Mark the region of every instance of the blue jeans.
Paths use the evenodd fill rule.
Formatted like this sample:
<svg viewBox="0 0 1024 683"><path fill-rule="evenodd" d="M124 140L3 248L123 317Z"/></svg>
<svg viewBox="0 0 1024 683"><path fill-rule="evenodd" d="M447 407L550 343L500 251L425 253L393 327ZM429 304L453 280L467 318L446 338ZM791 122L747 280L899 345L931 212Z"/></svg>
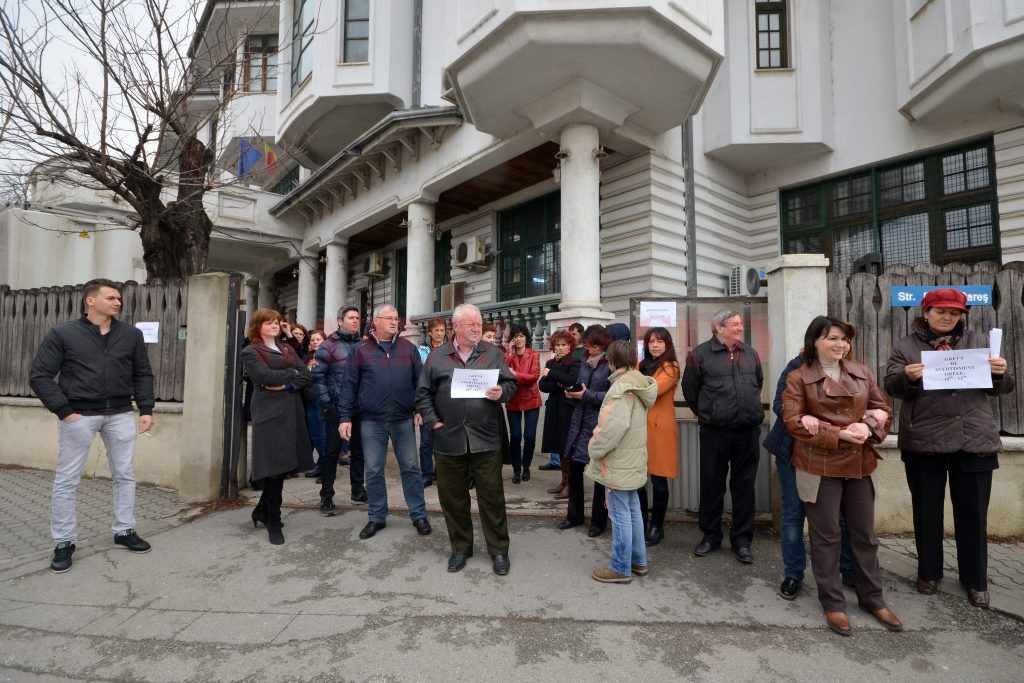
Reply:
<svg viewBox="0 0 1024 683"><path fill-rule="evenodd" d="M513 472L521 472L523 468L529 468L532 462L536 441L536 434L540 408L523 411L507 410Z"/></svg>
<svg viewBox="0 0 1024 683"><path fill-rule="evenodd" d="M424 481L436 481L433 459L433 442L434 440L432 427L425 424L420 427L419 461L422 477Z"/></svg>
<svg viewBox="0 0 1024 683"><path fill-rule="evenodd" d="M643 524L637 492L607 489L608 514L612 530L612 555L609 567L612 571L628 576L632 575L631 565L646 566L647 560Z"/></svg>
<svg viewBox="0 0 1024 683"><path fill-rule="evenodd" d="M776 458L782 501L781 550L784 567L785 577L803 582L806 566L806 552L803 533L805 520L805 509L797 491L794 467ZM853 577L852 553L845 527L845 520L840 516L841 536L840 573L845 577Z"/></svg>
<svg viewBox="0 0 1024 683"><path fill-rule="evenodd" d="M360 422L364 467L364 476L369 508L369 522L385 523L388 512L386 483L384 476L389 436L400 470L404 497L410 511L410 519L415 520L426 517L423 489L423 482L418 463L413 418L390 421L365 419Z"/></svg>
<svg viewBox="0 0 1024 683"><path fill-rule="evenodd" d="M305 412L305 416L308 432L313 446L317 453L317 464L316 471L319 473L320 460L324 455L326 451L326 427L324 419L321 416L321 410L315 401L304 402Z"/></svg>
<svg viewBox="0 0 1024 683"><path fill-rule="evenodd" d="M561 463L560 458L560 454L556 453L549 453L549 461L551 465L560 467Z"/></svg>

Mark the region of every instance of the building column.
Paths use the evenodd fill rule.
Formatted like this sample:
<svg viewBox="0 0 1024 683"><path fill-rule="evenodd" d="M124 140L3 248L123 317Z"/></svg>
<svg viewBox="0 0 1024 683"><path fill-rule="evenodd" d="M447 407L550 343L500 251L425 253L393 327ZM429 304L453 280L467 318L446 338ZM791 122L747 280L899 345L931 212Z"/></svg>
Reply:
<svg viewBox="0 0 1024 683"><path fill-rule="evenodd" d="M258 301L257 299L258 308L267 308L274 309L276 306L276 299L273 293L273 275L262 275L259 277L258 292Z"/></svg>
<svg viewBox="0 0 1024 683"><path fill-rule="evenodd" d="M768 316L770 347L768 365L765 369L766 381L772 388L790 359L794 357L803 346L803 337L809 322L828 310L826 269L830 261L821 254L785 254L767 264L768 290ZM781 495L776 471L772 470L773 523L776 529L781 529ZM770 416L773 423L779 418L772 412Z"/></svg>
<svg viewBox="0 0 1024 683"><path fill-rule="evenodd" d="M412 322L412 317L430 314L433 310L435 238L435 206L434 202L416 201L409 204L407 208L408 232L407 242L406 289L406 311L399 311L407 320L404 336L418 338L420 334L419 327ZM395 283L396 288L404 283Z"/></svg>
<svg viewBox="0 0 1024 683"><path fill-rule="evenodd" d="M258 306L258 300L261 283L261 281L253 277L248 277L245 282L245 288L244 295L245 303L246 325L251 319Z"/></svg>
<svg viewBox="0 0 1024 683"><path fill-rule="evenodd" d="M347 302L347 285L348 265L347 244L331 242L326 245L326 253L324 309L324 332L329 335L337 329L337 312Z"/></svg>
<svg viewBox="0 0 1024 683"><path fill-rule="evenodd" d="M299 272L296 311L296 322L310 329L315 329L317 305L317 282L319 266L317 252L306 254L299 258L298 265Z"/></svg>
<svg viewBox="0 0 1024 683"><path fill-rule="evenodd" d="M593 153L600 145L599 130L591 124L573 123L562 128L560 140L562 156L560 163L561 209L560 215L561 299L559 310L546 316L553 330L577 321L585 325L596 322L606 323L615 317L601 309L600 252L600 159Z"/></svg>

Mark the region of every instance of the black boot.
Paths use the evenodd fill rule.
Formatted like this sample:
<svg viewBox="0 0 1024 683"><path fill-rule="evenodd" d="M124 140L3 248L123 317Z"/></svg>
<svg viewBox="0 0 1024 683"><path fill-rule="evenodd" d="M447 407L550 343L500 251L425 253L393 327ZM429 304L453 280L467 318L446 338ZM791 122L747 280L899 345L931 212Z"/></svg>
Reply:
<svg viewBox="0 0 1024 683"><path fill-rule="evenodd" d="M266 526L266 517L264 504L261 500L252 510L251 517L253 522L254 528L258 528L258 523L262 523Z"/></svg>
<svg viewBox="0 0 1024 683"><path fill-rule="evenodd" d="M650 514L650 523L645 539L646 545L651 546L657 545L664 538L663 525L669 498L669 493L665 491L654 490L653 495L652 506Z"/></svg>
<svg viewBox="0 0 1024 683"><path fill-rule="evenodd" d="M652 522L645 536L645 544L648 546L655 546L664 538L663 528L661 524L653 524Z"/></svg>
<svg viewBox="0 0 1024 683"><path fill-rule="evenodd" d="M270 543L274 545L281 545L285 542L282 530L282 526L280 522L267 522L268 538Z"/></svg>

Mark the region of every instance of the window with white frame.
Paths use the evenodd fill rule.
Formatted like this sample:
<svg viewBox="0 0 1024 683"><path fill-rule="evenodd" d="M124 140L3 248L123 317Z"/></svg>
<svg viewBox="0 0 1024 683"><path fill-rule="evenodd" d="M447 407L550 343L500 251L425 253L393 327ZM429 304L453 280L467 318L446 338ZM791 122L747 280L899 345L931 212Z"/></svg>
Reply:
<svg viewBox="0 0 1024 683"><path fill-rule="evenodd" d="M315 0L294 0L293 9L291 71L291 92L296 91L311 74L313 56L312 45L315 29L318 4Z"/></svg>
<svg viewBox="0 0 1024 683"><path fill-rule="evenodd" d="M343 45L343 63L360 63L369 61L369 13L370 5L369 0L343 0L344 10Z"/></svg>
<svg viewBox="0 0 1024 683"><path fill-rule="evenodd" d="M779 1L755 1L755 28L756 62L758 69L789 68L787 17L787 4L785 0Z"/></svg>

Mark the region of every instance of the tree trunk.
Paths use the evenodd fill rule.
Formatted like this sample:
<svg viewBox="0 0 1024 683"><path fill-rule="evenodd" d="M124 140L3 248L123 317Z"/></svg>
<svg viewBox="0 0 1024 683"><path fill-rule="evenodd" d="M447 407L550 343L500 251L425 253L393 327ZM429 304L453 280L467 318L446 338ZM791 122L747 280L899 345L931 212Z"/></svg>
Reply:
<svg viewBox="0 0 1024 683"><path fill-rule="evenodd" d="M210 237L213 224L206 213L202 198L206 190L206 177L213 156L202 143L192 136L180 141L182 149L180 159L177 198L157 215L143 217L141 231L148 282L161 278L182 278L204 272L206 268Z"/></svg>

